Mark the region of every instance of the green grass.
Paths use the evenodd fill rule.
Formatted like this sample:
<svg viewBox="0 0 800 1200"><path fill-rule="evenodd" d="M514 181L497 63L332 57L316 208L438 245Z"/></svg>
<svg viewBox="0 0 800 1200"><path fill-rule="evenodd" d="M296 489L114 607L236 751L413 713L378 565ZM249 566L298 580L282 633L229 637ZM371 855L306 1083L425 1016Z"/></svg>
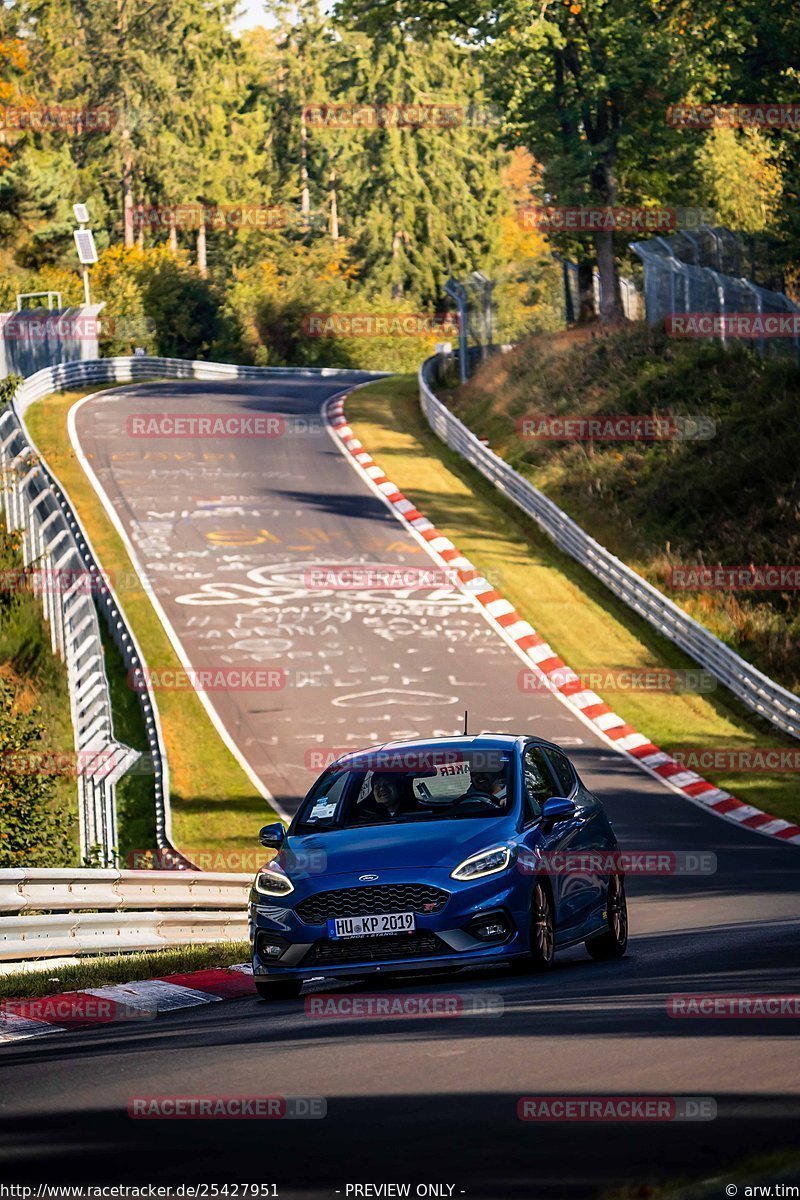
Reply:
<svg viewBox="0 0 800 1200"><path fill-rule="evenodd" d="M596 539L682 605L696 619L766 673L791 689L800 688L800 592L682 592L671 587L669 573L674 566L796 564L800 559L800 477L796 468L800 455L800 373L790 360L761 361L750 351L702 341L678 341L644 325L632 325L606 338L584 329L535 338L483 365L466 385L445 396L453 411L519 472L528 477ZM518 418L535 414L582 415L615 413L704 415L716 422L716 435L707 440L650 443L534 441L517 434Z"/></svg>
<svg viewBox="0 0 800 1200"><path fill-rule="evenodd" d="M408 376L379 381L352 394L345 408L352 428L389 476L434 524L493 582L567 663L578 672L651 668L696 669L696 664L613 597L596 578L558 550L530 519L496 492L486 480L440 442L430 430L419 409L415 377ZM616 711L665 750L673 752L694 748L746 748L795 744L756 722L730 697L719 688L712 694L614 691L604 696ZM706 776L743 800L776 815L799 820L800 800L794 775L710 774Z"/></svg>
<svg viewBox="0 0 800 1200"><path fill-rule="evenodd" d="M192 945L149 952L137 952L88 958L76 964L50 967L44 962L39 969L0 975L0 998L15 998L38 997L82 989L149 979L155 977L234 965L250 961L249 943L241 941L207 945Z"/></svg>
<svg viewBox="0 0 800 1200"><path fill-rule="evenodd" d="M800 1170L800 1155L794 1146L770 1153L753 1156L731 1166L727 1165L712 1176L691 1181L686 1178L658 1183L650 1177L606 1193L605 1200L664 1200L722 1200L726 1195L726 1186L734 1183L738 1188L738 1195L744 1199L748 1194L745 1188L770 1184L774 1195L777 1183L796 1184Z"/></svg>
<svg viewBox="0 0 800 1200"><path fill-rule="evenodd" d="M274 816L218 735L195 691L159 692L158 704L170 770L174 838L179 848L240 852L254 848L259 827ZM152 670L180 668L176 654L145 590L141 586L123 543L106 514L73 451L67 433L67 412L86 392L53 394L34 404L25 417L32 436L69 495L90 538L103 568L119 583L117 592L126 616L138 640L147 666ZM127 784L132 793L129 803L136 833L147 837L142 822L143 784L137 780ZM119 685L113 687L116 711L123 727L132 711ZM124 844L130 849L146 850L153 841L134 847L129 831L123 832Z"/></svg>

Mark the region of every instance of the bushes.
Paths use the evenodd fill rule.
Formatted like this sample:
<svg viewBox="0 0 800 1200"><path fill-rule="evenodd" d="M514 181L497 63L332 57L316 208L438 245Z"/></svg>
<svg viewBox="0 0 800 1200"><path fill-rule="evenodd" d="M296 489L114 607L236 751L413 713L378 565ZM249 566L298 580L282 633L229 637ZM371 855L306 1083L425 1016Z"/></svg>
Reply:
<svg viewBox="0 0 800 1200"><path fill-rule="evenodd" d="M61 754L71 763L72 731L65 667L52 654L49 634L41 614L40 601L25 588L20 551L21 534L0 529L0 867L46 865L54 866L71 865L77 857L74 843L76 792L72 771L61 768Z"/></svg>
<svg viewBox="0 0 800 1200"><path fill-rule="evenodd" d="M174 258L166 247L143 250L116 246L105 253L95 269L93 284L96 294L107 303L101 318L108 327L109 336L103 338L101 352L105 356L131 354L136 345L152 354L184 358L209 358L211 347L222 337L224 321L221 311L221 299L214 285L200 275L183 253Z"/></svg>
<svg viewBox="0 0 800 1200"><path fill-rule="evenodd" d="M37 721L38 708L31 713L20 713L16 707L14 693L4 678L0 678L0 868L69 865L71 858L71 821L69 815L55 803L56 779L41 770L41 755L45 747L44 737L45 725Z"/></svg>

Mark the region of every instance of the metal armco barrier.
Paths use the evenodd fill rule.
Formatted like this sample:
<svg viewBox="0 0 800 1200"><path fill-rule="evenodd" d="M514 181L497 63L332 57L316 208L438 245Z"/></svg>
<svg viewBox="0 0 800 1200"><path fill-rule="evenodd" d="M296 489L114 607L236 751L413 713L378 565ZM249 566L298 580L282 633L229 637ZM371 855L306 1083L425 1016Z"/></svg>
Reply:
<svg viewBox="0 0 800 1200"><path fill-rule="evenodd" d="M25 565L36 564L38 576L45 581L40 591L45 616L50 624L53 648L67 663L77 761L81 856L95 854L103 865L113 866L118 842L115 795L116 782L139 760L154 775L156 843L159 849L169 852L176 868L192 866L172 846L168 765L156 702L136 638L71 503L37 449L25 426L25 414L32 403L54 392L100 383L114 384L157 379L256 380L292 376L369 378L379 374L323 368L265 368L142 356L67 362L37 372L22 383L14 400L0 415L0 493L9 529L22 530ZM146 758L114 738L110 699L97 614L102 613L127 670L140 674L137 694L149 739Z"/></svg>
<svg viewBox="0 0 800 1200"><path fill-rule="evenodd" d="M167 871L150 871L13 869L0 871L0 962L123 950L145 950L195 943L246 940L248 933L247 905L251 876L237 873L214 874Z"/></svg>
<svg viewBox="0 0 800 1200"><path fill-rule="evenodd" d="M73 514L32 447L15 412L8 407L0 416L0 471L2 479L2 503L8 530L21 530L24 565L35 568L34 582L50 627L52 650L66 661L74 738L80 821L79 826L81 857L97 853L103 863L112 862L118 840L115 797L115 786L124 773L140 758L140 753L119 742L114 736L111 703L105 670L98 617L92 592L96 590L101 604L109 604L110 597ZM35 772L49 769L33 757L16 765L18 770Z"/></svg>
<svg viewBox="0 0 800 1200"><path fill-rule="evenodd" d="M633 610L710 672L750 709L784 732L800 738L800 699L748 663L658 590L592 538L555 504L484 444L436 398L430 386L437 360L433 357L424 363L419 372L420 405L429 425L439 438L463 457L497 488L537 523L561 549L590 571Z"/></svg>

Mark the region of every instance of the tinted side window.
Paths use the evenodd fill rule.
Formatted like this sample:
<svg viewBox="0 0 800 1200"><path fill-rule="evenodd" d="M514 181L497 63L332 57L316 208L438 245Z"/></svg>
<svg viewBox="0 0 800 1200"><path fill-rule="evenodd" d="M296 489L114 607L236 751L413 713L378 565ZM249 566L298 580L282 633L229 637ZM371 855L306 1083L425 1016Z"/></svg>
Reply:
<svg viewBox="0 0 800 1200"><path fill-rule="evenodd" d="M545 800L556 794L546 760L541 749L536 746L530 746L524 751L523 762L523 791L527 818L537 817L541 815L542 807Z"/></svg>
<svg viewBox="0 0 800 1200"><path fill-rule="evenodd" d="M559 794L568 798L576 785L576 778L575 773L568 759L558 751L548 750L548 756L554 773L561 789Z"/></svg>

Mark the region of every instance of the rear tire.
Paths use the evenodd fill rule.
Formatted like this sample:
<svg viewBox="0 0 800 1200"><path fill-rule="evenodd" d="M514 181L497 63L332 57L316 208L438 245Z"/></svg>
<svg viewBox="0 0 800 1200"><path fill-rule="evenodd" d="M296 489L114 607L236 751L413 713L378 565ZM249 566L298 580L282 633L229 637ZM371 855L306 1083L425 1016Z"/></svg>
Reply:
<svg viewBox="0 0 800 1200"><path fill-rule="evenodd" d="M609 880L606 904L607 914L607 932L586 941L585 946L590 956L597 961L619 959L625 955L628 941L628 919L624 880L622 876L612 875Z"/></svg>
<svg viewBox="0 0 800 1200"><path fill-rule="evenodd" d="M555 950L555 933L553 909L549 891L540 881L536 886L533 895L529 953L523 958L511 960L512 971L519 974L539 973L549 970L553 965Z"/></svg>
<svg viewBox="0 0 800 1200"><path fill-rule="evenodd" d="M290 979L280 979L269 982L259 980L255 980L255 987L258 994L263 1000L272 1001L295 999L300 995L303 985L302 981Z"/></svg>

